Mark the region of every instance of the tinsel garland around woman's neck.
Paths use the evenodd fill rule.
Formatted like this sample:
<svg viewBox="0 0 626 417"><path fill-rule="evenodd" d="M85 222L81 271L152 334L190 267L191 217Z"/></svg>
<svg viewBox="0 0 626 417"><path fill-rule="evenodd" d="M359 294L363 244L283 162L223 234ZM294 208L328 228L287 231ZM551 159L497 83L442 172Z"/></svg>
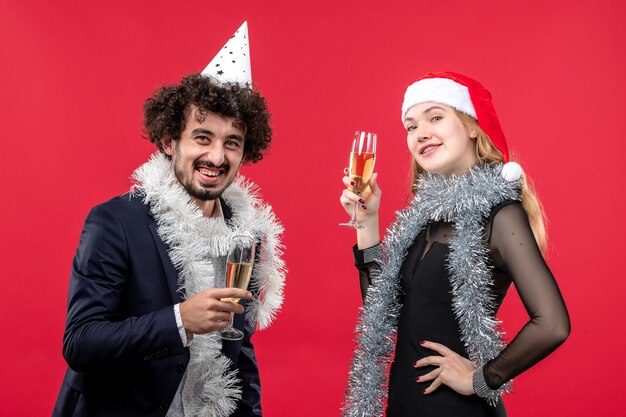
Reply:
<svg viewBox="0 0 626 417"><path fill-rule="evenodd" d="M357 328L357 348L350 373L343 411L344 417L382 416L384 400L387 394L387 372L389 363L393 357L394 337L401 308L398 295L399 287L399 273L408 249L420 232L431 222L453 222L455 230L449 244L450 250L447 264L453 295L453 307L470 360L482 364L496 356L504 346L500 332L497 327L499 323L492 315L494 301L489 289L492 279L488 262L489 250L483 236L484 225L493 207L503 202L520 199L520 180L508 181L502 177L502 164L476 165L466 173L458 176L444 176L427 173L421 174L416 185L417 192L408 208L397 213L397 219L388 230L383 246L384 258L377 261L381 268L373 274ZM503 392L510 389L506 383L489 401L493 404Z"/></svg>

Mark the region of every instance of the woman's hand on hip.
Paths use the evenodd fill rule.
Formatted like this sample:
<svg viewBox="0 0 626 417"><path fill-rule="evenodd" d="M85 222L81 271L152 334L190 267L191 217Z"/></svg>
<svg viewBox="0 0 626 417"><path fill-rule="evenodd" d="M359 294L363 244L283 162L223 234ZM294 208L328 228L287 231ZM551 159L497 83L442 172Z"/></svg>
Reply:
<svg viewBox="0 0 626 417"><path fill-rule="evenodd" d="M471 361L461 356L444 345L435 342L423 341L421 345L438 353L443 356L428 356L417 361L413 366L417 368L430 365L438 367L430 372L417 378L416 381L421 382L433 381L428 388L424 389L424 394L430 394L443 384L448 386L457 392L464 395L469 395L474 394L472 379L473 373L475 369L475 364Z"/></svg>

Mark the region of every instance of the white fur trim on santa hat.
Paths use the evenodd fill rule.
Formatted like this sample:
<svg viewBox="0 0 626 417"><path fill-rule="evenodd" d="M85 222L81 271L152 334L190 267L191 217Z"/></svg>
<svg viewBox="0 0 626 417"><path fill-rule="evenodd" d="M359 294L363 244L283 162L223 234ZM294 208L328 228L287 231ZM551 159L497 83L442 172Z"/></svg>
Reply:
<svg viewBox="0 0 626 417"><path fill-rule="evenodd" d="M403 124L407 112L413 105L429 102L442 104L451 107L476 119L477 119L476 111L473 104L467 87L452 80L445 78L427 78L418 81L409 86L406 91L402 107L402 120Z"/></svg>

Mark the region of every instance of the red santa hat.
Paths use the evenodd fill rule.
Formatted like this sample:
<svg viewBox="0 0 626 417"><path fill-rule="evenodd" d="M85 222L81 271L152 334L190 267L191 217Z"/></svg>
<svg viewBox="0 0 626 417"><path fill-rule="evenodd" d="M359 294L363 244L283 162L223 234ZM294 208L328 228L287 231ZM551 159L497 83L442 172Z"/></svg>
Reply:
<svg viewBox="0 0 626 417"><path fill-rule="evenodd" d="M453 108L476 119L479 126L489 137L497 149L502 153L505 162L509 162L508 146L492 102L491 94L477 81L463 75L452 72L440 72L436 73L427 73L407 88L402 107L402 119L403 123L408 109L417 104L432 102L442 104Z"/></svg>

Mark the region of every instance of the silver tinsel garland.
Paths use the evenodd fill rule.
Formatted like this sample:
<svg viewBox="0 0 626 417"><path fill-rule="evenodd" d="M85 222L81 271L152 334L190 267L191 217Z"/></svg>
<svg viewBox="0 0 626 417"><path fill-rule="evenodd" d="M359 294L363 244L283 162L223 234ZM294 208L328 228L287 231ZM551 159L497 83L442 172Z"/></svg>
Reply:
<svg viewBox="0 0 626 417"><path fill-rule="evenodd" d="M418 191L408 208L397 213L397 219L388 230L383 247L384 258L377 261L381 268L374 271L356 330L357 343L343 409L343 417L370 417L383 415L383 405L387 395L387 370L392 358L398 319L401 309L398 297L399 289L399 273L408 249L418 234L431 222L443 221L454 223L455 231L450 240L450 251L447 263L453 298L453 308L469 358L478 364L483 364L498 355L504 346L501 333L498 328L499 323L494 317L494 299L490 291L492 277L488 262L489 250L484 239L484 226L493 207L505 201L520 200L520 180L508 182L501 176L502 164L475 166L467 174L446 177L428 173L422 174L418 180ZM493 405L505 391L510 390L510 383L506 383L487 400Z"/></svg>
<svg viewBox="0 0 626 417"><path fill-rule="evenodd" d="M232 210L232 217L227 224L222 218L206 218L175 177L170 161L161 152L155 152L149 161L137 169L132 176L136 183L132 190L149 206L157 224L157 234L169 246L168 254L178 273L178 287L185 297L190 297L208 288L218 288L224 284L219 281L224 273L225 258L232 236L240 234L262 237L263 241L259 255L259 261L254 267L251 287L258 295L248 305L245 318L250 325L257 324L261 329L269 326L282 303L286 269L281 258L282 252L281 236L283 228L275 217L271 208L260 200L253 185L240 176L225 190L222 196ZM236 370L232 370L230 360L221 352L222 340L216 332L194 336L190 349L190 359L180 394L189 393L191 400L183 406L185 415L209 417L226 417L233 413L242 394L241 382Z"/></svg>

